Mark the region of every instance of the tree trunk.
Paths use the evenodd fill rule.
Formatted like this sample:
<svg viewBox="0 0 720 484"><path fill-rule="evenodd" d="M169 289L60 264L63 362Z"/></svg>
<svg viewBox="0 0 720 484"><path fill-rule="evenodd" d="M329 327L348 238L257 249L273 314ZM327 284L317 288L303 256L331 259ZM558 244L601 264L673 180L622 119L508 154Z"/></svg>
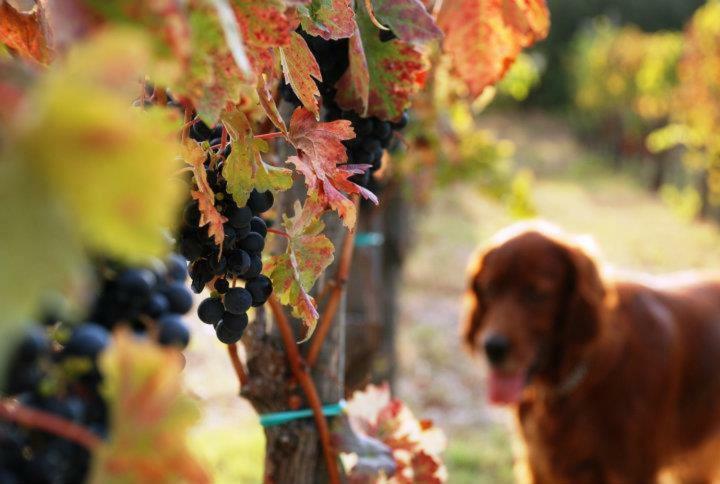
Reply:
<svg viewBox="0 0 720 484"><path fill-rule="evenodd" d="M282 341L274 322L269 321L266 310L260 308L255 321L251 324L242 340L246 350L248 382L241 389L241 396L247 399L259 414L309 408L303 392L293 377ZM280 484L311 484L327 482L327 472L318 433L313 417L265 428L266 450L264 480L269 483ZM313 371L313 378L322 404L336 404L343 397L344 373L339 370L344 367L345 342L345 307L343 294L340 306ZM292 213L294 201L306 198L304 182L301 177L291 189L277 196L275 205L278 214ZM325 234L338 249L347 232L335 214L328 214L324 219L326 223ZM298 342L305 333L301 322L289 317ZM268 240L278 245L266 249L275 253L285 250L285 242L278 237ZM285 160L290 153L287 146L280 144L275 155L280 160ZM287 120L292 108L287 103L281 103L281 111ZM339 255L336 251L335 262L327 269L326 276L335 273ZM320 279L315 287L321 287L324 280ZM299 350L307 350L308 344L303 344ZM324 308L318 308L321 315Z"/></svg>
<svg viewBox="0 0 720 484"><path fill-rule="evenodd" d="M359 232L382 234L382 244L357 248L353 264L354 269L348 284L348 337L354 344L348 349L346 372L347 392L362 388L368 383L388 382L394 388L396 367L397 289L402 276L402 267L408 244L410 229L410 207L402 193L401 185L391 179L380 195L382 202L379 207L363 207Z"/></svg>

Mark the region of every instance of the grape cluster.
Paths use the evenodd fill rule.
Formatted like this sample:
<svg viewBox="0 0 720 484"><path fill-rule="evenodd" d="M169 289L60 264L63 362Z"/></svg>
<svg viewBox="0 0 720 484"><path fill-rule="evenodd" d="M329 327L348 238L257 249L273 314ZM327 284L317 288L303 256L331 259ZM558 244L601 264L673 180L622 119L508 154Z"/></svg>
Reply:
<svg viewBox="0 0 720 484"><path fill-rule="evenodd" d="M202 122L195 122L190 131L190 136L198 142L208 141L212 151L205 163L207 180L215 195L215 208L229 220L224 225L224 240L221 246L216 245L214 239L208 235L207 227L199 227L200 215L198 202L194 200L187 203L184 209L182 224L177 240L178 251L190 262L191 289L198 294L208 285L211 289L211 296L202 301L198 308L198 316L203 322L214 325L219 341L228 344L237 342L241 337L248 323L247 311L250 307L264 304L272 292L271 280L262 273L262 253L267 233L267 222L259 215L268 211L274 203L272 191L260 192L253 190L245 206L239 206L227 191L227 183L222 174L223 163L231 151L231 146L221 147L221 127L211 129ZM234 287L238 279L245 281L244 287Z"/></svg>
<svg viewBox="0 0 720 484"><path fill-rule="evenodd" d="M353 111L341 110L335 100L337 89L335 85L348 68L348 39L326 40L308 35L301 31L319 64L323 81L317 84L323 100L324 111L323 118L326 122L341 119L350 120L357 137L344 142L348 156L348 164L368 164L371 168L364 173L353 176L352 181L366 187L371 184L372 174L381 168L384 150L391 148L395 138L394 133L404 128L408 121L408 116L405 112L397 122L384 121L376 117L363 117ZM282 84L280 90L281 97L291 104L300 105L300 101L288 85ZM379 36L383 42L396 38L391 31L380 31Z"/></svg>
<svg viewBox="0 0 720 484"><path fill-rule="evenodd" d="M97 365L97 357L110 342L109 330L90 322L66 328L55 329L54 334L66 333L64 338L60 337L51 338L49 328L38 325L32 327L15 350L10 360L3 393L13 396L22 405L56 415L66 420L85 427L102 437L106 437L108 418L106 404L98 390L101 377ZM90 454L84 447L53 434L12 423L0 421L0 483L39 483L65 484L83 482L90 464Z"/></svg>
<svg viewBox="0 0 720 484"><path fill-rule="evenodd" d="M191 309L193 302L191 294L184 284L187 277L186 263L182 257L173 254L164 262L157 260L145 267L130 267L109 259L96 259L100 291L82 323L74 323L55 314L46 314L41 324L32 325L11 356L0 394L12 397L24 406L50 413L88 429L103 439L108 435L107 405L99 391L102 376L98 366L98 356L111 342L110 330L119 326L131 327L140 338L152 335L162 345L186 348L191 335L180 317ZM38 483L67 484L82 482L87 472L90 458L88 451L79 445L55 435L8 422L0 422L0 483Z"/></svg>
<svg viewBox="0 0 720 484"><path fill-rule="evenodd" d="M146 268L136 267L126 267L114 261L106 260L98 264L101 283L101 290L90 314L90 320L110 330L120 324L130 325L136 332L143 333L152 327L159 344L184 349L189 343L190 333L182 318L193 307L193 298L185 283L187 276L187 268L185 260L177 254L172 254L165 262L157 261Z"/></svg>

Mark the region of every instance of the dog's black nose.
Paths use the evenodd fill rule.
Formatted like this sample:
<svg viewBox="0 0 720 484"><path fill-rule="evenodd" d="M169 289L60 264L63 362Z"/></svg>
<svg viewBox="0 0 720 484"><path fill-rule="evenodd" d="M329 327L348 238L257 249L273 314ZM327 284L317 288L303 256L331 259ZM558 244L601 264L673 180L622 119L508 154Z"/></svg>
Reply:
<svg viewBox="0 0 720 484"><path fill-rule="evenodd" d="M493 365L498 365L502 363L505 358L506 358L510 348L510 344L507 338L498 334L494 334L487 337L484 342L484 348L489 362Z"/></svg>

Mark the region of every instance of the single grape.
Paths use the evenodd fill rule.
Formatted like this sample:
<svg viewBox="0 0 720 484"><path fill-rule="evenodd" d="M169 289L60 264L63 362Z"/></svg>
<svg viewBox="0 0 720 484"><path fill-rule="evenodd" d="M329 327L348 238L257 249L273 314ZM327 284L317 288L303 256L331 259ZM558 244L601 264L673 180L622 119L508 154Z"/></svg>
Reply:
<svg viewBox="0 0 720 484"><path fill-rule="evenodd" d="M271 294L273 289L271 280L266 276L261 274L255 278L247 281L245 288L250 294L252 298L252 304L255 306L264 304Z"/></svg>
<svg viewBox="0 0 720 484"><path fill-rule="evenodd" d="M250 225L251 231L260 234L264 238L267 234L267 223L261 218L256 216L252 218Z"/></svg>
<svg viewBox="0 0 720 484"><path fill-rule="evenodd" d="M233 314L225 311L221 323L228 330L233 332L242 334L248 324L248 317L246 313L240 314Z"/></svg>
<svg viewBox="0 0 720 484"><path fill-rule="evenodd" d="M185 314L192 308L193 302L193 298L191 294L183 283L173 282L161 289L163 295L166 297L169 304L169 311L178 314Z"/></svg>
<svg viewBox="0 0 720 484"><path fill-rule="evenodd" d="M147 304L146 304L141 312L154 319L158 318L164 314L170 310L170 304L167 298L163 293L159 292L153 292Z"/></svg>
<svg viewBox="0 0 720 484"><path fill-rule="evenodd" d="M190 334L188 329L179 315L175 314L167 314L158 320L158 343L164 346L175 346L184 349L189 344Z"/></svg>
<svg viewBox="0 0 720 484"><path fill-rule="evenodd" d="M238 247L248 252L253 253L262 251L265 245L265 240L263 236L255 232L250 232L245 238L241 239L238 243Z"/></svg>
<svg viewBox="0 0 720 484"><path fill-rule="evenodd" d="M187 269L187 264L183 257L177 254L172 253L165 262L167 271L167 275L170 279L175 281L184 282L188 276Z"/></svg>
<svg viewBox="0 0 720 484"><path fill-rule="evenodd" d="M74 328L70 337L64 347L64 355L81 356L95 358L100 352L106 348L110 341L110 335L106 328L91 322L86 322Z"/></svg>
<svg viewBox="0 0 720 484"><path fill-rule="evenodd" d="M247 290L243 288L235 287L228 290L224 296L223 301L225 309L230 313L238 315L243 314L251 307L253 300L251 293Z"/></svg>
<svg viewBox="0 0 720 484"><path fill-rule="evenodd" d="M246 206L247 207L236 208L230 212L228 216L229 222L233 227L242 227L248 225L253 217L252 210Z"/></svg>
<svg viewBox="0 0 720 484"><path fill-rule="evenodd" d="M227 279L222 279L222 278L215 281L214 286L215 291L216 291L220 294L225 294L229 288L230 287L229 283Z"/></svg>
<svg viewBox="0 0 720 484"><path fill-rule="evenodd" d="M226 257L222 256L218 257L213 255L208 261L209 262L209 266L211 270L214 275L220 275L224 273L227 267L227 261Z"/></svg>
<svg viewBox="0 0 720 484"><path fill-rule="evenodd" d="M237 249L228 254L228 267L230 271L237 275L242 275L251 268L251 258L248 253L241 249Z"/></svg>
<svg viewBox="0 0 720 484"><path fill-rule="evenodd" d="M180 243L179 251L188 261L193 261L201 257L203 253L203 246L200 241L193 237L183 237Z"/></svg>
<svg viewBox="0 0 720 484"><path fill-rule="evenodd" d="M224 319L215 325L216 335L218 340L225 344L233 344L240 340L244 331L234 331L228 327L230 325L226 325Z"/></svg>
<svg viewBox="0 0 720 484"><path fill-rule="evenodd" d="M259 192L253 189L248 200L247 206L255 213L262 213L270 209L274 202L274 197L271 191Z"/></svg>
<svg viewBox="0 0 720 484"><path fill-rule="evenodd" d="M128 300L137 299L146 300L150 295L152 288L157 282L153 273L147 269L136 269L135 268L125 270L119 274L115 281L117 289L117 295L121 298L127 298Z"/></svg>
<svg viewBox="0 0 720 484"><path fill-rule="evenodd" d="M246 279L251 279L256 277L261 274L263 265L261 257L258 255L254 255L250 257L250 267L246 270L242 277Z"/></svg>
<svg viewBox="0 0 720 484"><path fill-rule="evenodd" d="M203 323L212 324L216 323L222 319L224 311L225 310L221 299L210 297L202 301L198 307L198 316Z"/></svg>

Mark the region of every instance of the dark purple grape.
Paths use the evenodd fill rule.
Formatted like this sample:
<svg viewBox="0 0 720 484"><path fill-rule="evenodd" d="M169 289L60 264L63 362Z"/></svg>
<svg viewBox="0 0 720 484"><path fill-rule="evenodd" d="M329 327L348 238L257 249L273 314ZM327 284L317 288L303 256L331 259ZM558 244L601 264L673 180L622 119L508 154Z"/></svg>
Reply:
<svg viewBox="0 0 720 484"><path fill-rule="evenodd" d="M247 281L245 287L252 297L252 302L253 306L261 305L265 303L271 294L273 289L271 280L266 276L262 274L255 278Z"/></svg>
<svg viewBox="0 0 720 484"><path fill-rule="evenodd" d="M251 231L259 234L263 237L266 237L267 233L267 227L266 222L261 218L256 216L252 218L250 225Z"/></svg>
<svg viewBox="0 0 720 484"><path fill-rule="evenodd" d="M242 239L238 241L238 247L248 252L253 253L262 251L265 245L265 240L263 236L258 233L254 232L250 232L247 236Z"/></svg>
<svg viewBox="0 0 720 484"><path fill-rule="evenodd" d="M244 314L251 307L253 300L251 293L247 290L239 287L235 287L228 290L224 296L223 301L225 309L230 313L235 314Z"/></svg>
<svg viewBox="0 0 720 484"><path fill-rule="evenodd" d="M202 301L198 307L198 316L201 321L208 324L213 324L218 322L222 319L224 311L225 310L221 299L211 297Z"/></svg>
<svg viewBox="0 0 720 484"><path fill-rule="evenodd" d="M175 346L184 349L189 344L190 336L189 330L179 315L175 314L169 314L162 317L158 322L158 343L164 346Z"/></svg>
<svg viewBox="0 0 720 484"><path fill-rule="evenodd" d="M274 197L271 191L267 191L263 192L259 192L253 189L248 200L247 206L255 213L262 213L270 209L274 202Z"/></svg>
<svg viewBox="0 0 720 484"><path fill-rule="evenodd" d="M231 286L230 285L227 279L222 279L222 278L215 281L214 286L215 291L216 291L220 294L225 294L229 288Z"/></svg>

